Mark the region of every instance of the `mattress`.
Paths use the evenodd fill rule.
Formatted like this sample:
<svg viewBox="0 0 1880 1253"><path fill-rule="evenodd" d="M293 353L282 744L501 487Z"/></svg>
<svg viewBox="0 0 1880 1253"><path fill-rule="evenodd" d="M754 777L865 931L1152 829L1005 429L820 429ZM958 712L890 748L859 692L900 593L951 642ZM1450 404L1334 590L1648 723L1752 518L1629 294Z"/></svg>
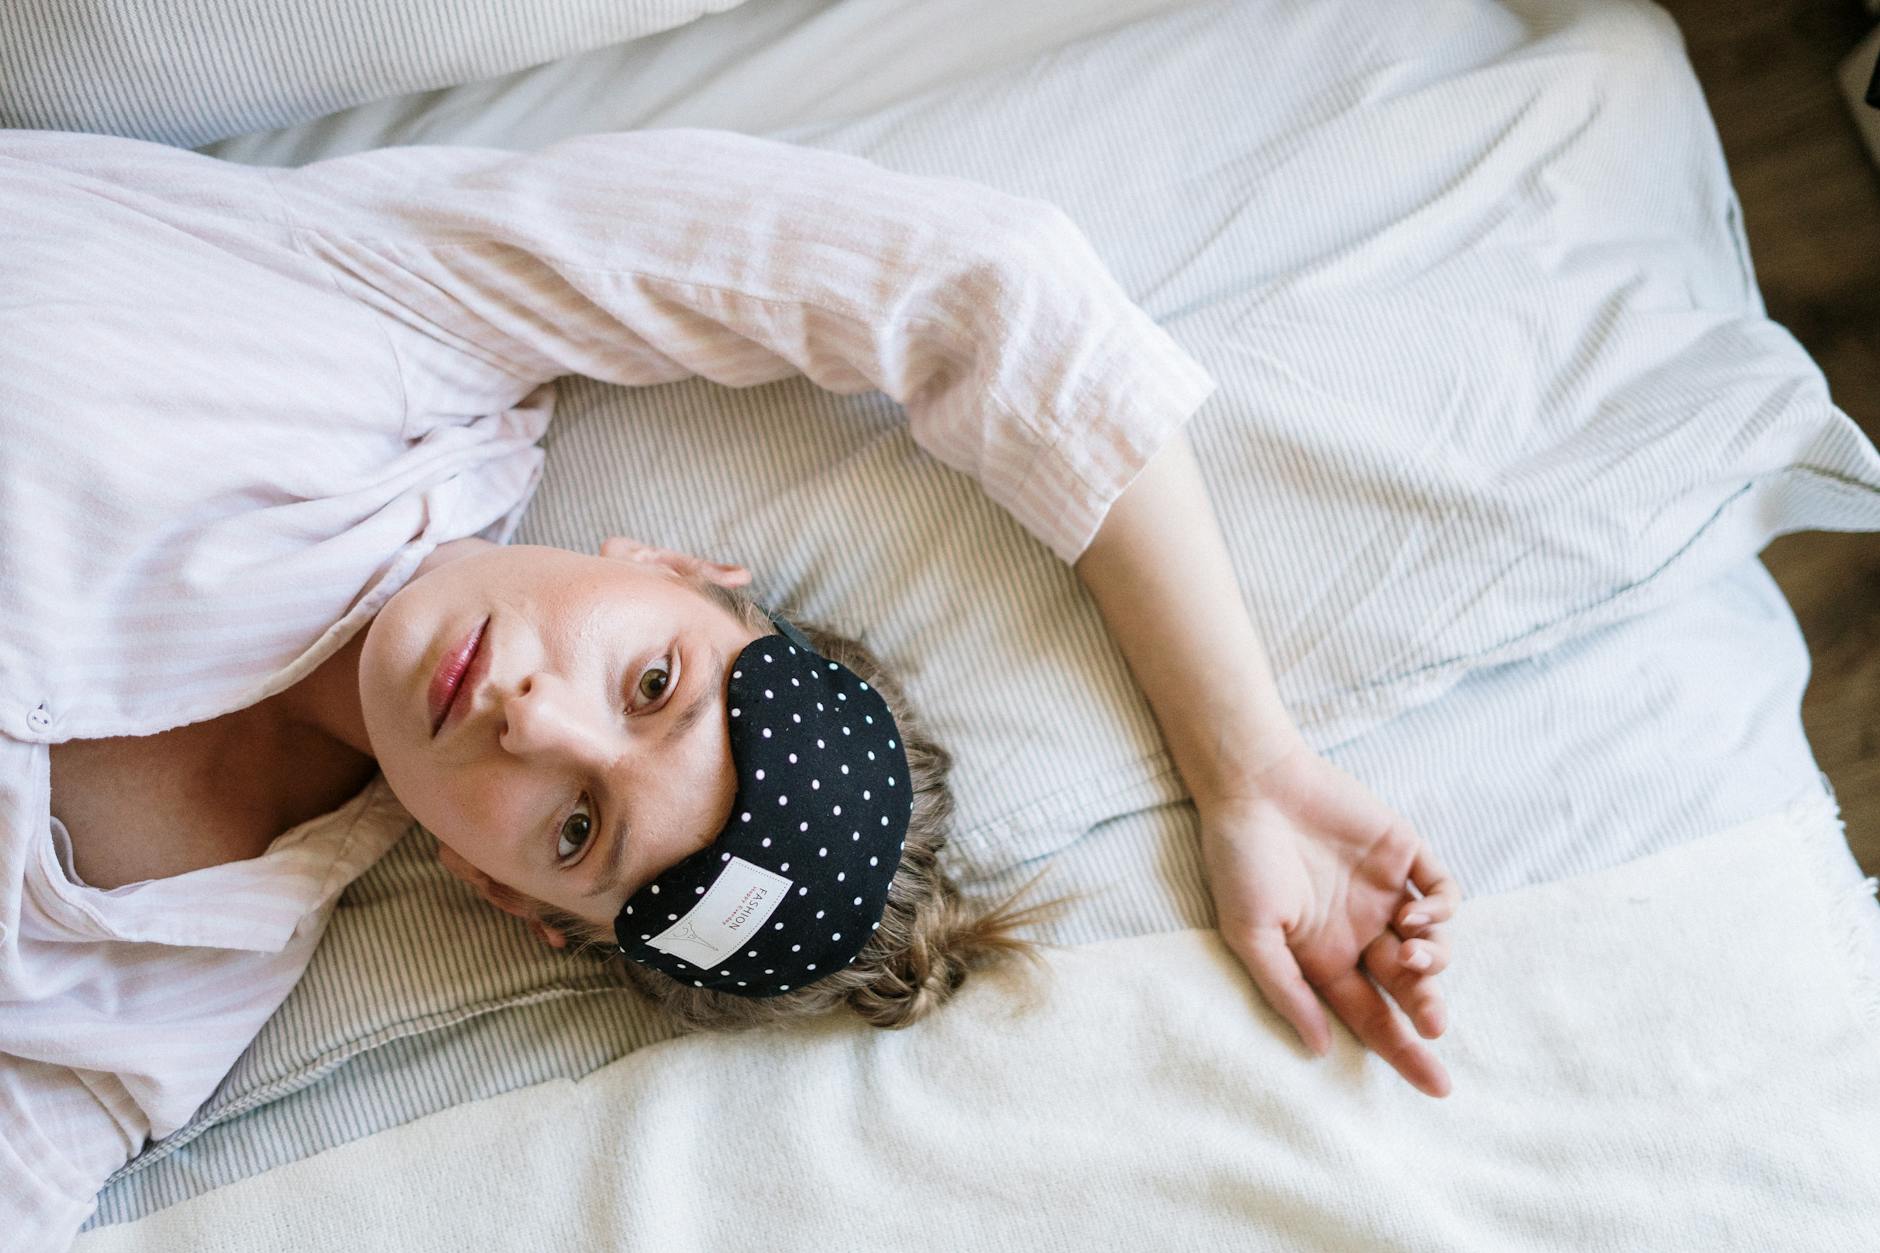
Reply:
<svg viewBox="0 0 1880 1253"><path fill-rule="evenodd" d="M1563 617L1518 649L1481 648L1410 699L1314 722L1315 745L1411 820L1439 850L1470 896L1487 896L1624 863L1781 809L1826 787L1799 721L1809 657L1795 619L1750 544L1633 586L1656 591L1616 612ZM1193 112L1194 92L1166 66L1232 30L1274 102L1325 98L1308 65L1284 54L1288 39L1334 43L1332 7L1125 0L998 8L999 38L959 25L957 7L782 1L745 5L647 40L597 49L488 81L367 104L302 126L212 143L202 150L230 160L286 165L392 143L455 142L530 149L572 133L643 126L719 126L811 143L830 136L965 169L1012 136L963 125L952 161L931 127L916 145L910 102L1014 117L1016 82L1053 82L1050 118L1073 114L1088 83L1107 83L1131 137L1114 153L1089 136L1055 157L1063 168L1126 164L1141 145L1254 122ZM134 1162L107 1187L92 1225L115 1223L430 1113L546 1079L579 1077L672 1032L601 968L551 967L478 905L440 894L432 850L414 834L353 888L307 979L199 1121ZM1090 899L1034 933L1048 943L1084 945L1210 926L1213 917L1197 854L1194 815L1143 711L1106 689L1077 716L1112 714L1121 732L1072 728L1131 769L1115 788L1081 787L1031 826L981 822L965 835L954 864L969 898L992 901L1044 869L1040 892L1085 891ZM709 405L711 396L665 388L659 398L606 398L574 385L547 446L548 477L520 537L574 547L589 541L606 453L598 428L628 403ZM1224 249L1159 279L1139 253L1116 254L1124 284L1175 322L1207 303L1227 278L1253 283L1253 262ZM388 929L401 936L464 936L504 982L448 1004L398 965L422 965L422 953L361 948ZM1197 428L1242 579L1257 600L1271 543L1253 495L1222 481L1227 428ZM1457 36L1444 53L1353 89L1414 99L1479 50L1481 4L1430 4L1429 21ZM611 518L680 548L722 534L737 521L632 514L633 502L604 501ZM1125 193L1114 204L1078 206L1098 238L1148 239L1177 225L1146 219ZM1012 592L1017 622L1067 615L1076 598L1067 573L1038 565L1049 600ZM1526 4L1500 14L1492 36L1537 39L1572 17ZM1283 163L1348 99L1338 98L1287 134L1260 136L1260 157ZM1283 641L1287 663L1321 653L1336 628L1303 616ZM314 1007L354 1005L379 1013L368 1029L329 1037ZM986 528L993 539L957 558L1018 570L1019 541ZM888 412L846 451L901 460ZM1010 777L965 772L966 813L1016 786ZM1704 298L1756 304L1745 256ZM1007 714L1021 777L1035 732L1025 709ZM1663 61L1676 53L1650 21L1619 29L1646 34L1636 54ZM811 409L824 399L787 386L769 394L778 406ZM783 572L808 584L825 571L801 565ZM1833 478L1815 470L1796 495ZM1119 683L1114 664L1089 681ZM1789 348L1757 347L1778 365ZM1696 166L1716 154L1675 151ZM1379 215L1418 210L1379 202ZM1196 158L1195 180L1218 173ZM1100 75L1074 72L1105 57ZM1343 189L1362 199L1361 176Z"/></svg>

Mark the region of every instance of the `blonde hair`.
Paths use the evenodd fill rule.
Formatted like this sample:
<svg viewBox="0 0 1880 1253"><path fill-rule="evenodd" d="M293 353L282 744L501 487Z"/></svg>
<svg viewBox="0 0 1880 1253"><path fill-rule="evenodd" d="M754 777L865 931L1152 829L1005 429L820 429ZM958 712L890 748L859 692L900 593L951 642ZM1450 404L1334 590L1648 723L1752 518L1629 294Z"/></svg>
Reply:
<svg viewBox="0 0 1880 1253"><path fill-rule="evenodd" d="M1061 896L1021 908L1016 904L1037 883L1044 871L983 912L972 907L938 861L954 823L954 802L947 782L952 756L929 736L901 687L863 642L779 609L805 635L820 654L852 670L880 694L901 730L914 794L901 863L892 880L878 930L850 965L810 984L770 998L749 998L685 984L652 968L618 957L613 932L535 901L540 919L579 943L573 951L602 953L620 961L628 979L680 1025L692 1029L737 1031L827 1014L847 1007L871 1025L891 1030L913 1025L955 995L974 971L1009 967L1017 958L1041 966L1040 947L1057 947L1017 935L1019 928L1055 918L1082 895ZM751 630L772 630L767 612L745 593L697 577L685 580Z"/></svg>

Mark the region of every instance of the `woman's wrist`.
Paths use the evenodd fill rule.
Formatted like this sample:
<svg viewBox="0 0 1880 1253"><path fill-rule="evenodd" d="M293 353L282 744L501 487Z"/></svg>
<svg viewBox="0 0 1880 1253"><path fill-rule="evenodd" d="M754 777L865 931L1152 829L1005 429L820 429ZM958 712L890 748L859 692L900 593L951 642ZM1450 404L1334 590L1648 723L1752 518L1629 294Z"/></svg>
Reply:
<svg viewBox="0 0 1880 1253"><path fill-rule="evenodd" d="M1261 771L1304 743L1281 700L1262 645L1245 609L1216 518L1185 433L1178 432L1151 460L1112 505L1100 529L1073 567L1093 598L1150 705L1172 757L1193 800L1202 807L1257 793Z"/></svg>
<svg viewBox="0 0 1880 1253"><path fill-rule="evenodd" d="M1183 777L1198 776L1198 782L1190 782L1189 791L1197 805L1244 799L1260 795L1262 788L1261 779L1270 769L1298 750L1309 747L1291 719L1267 721L1239 732L1244 738L1237 751L1218 753L1204 760L1193 762Z"/></svg>
<svg viewBox="0 0 1880 1253"><path fill-rule="evenodd" d="M1219 710L1211 735L1192 734L1185 739L1171 737L1165 726L1164 736L1191 799L1201 811L1256 797L1262 793L1262 775L1306 743L1284 710L1253 716L1232 717ZM1205 708L1190 716L1185 710L1178 725L1209 727L1210 719ZM1158 725L1167 721L1158 715Z"/></svg>

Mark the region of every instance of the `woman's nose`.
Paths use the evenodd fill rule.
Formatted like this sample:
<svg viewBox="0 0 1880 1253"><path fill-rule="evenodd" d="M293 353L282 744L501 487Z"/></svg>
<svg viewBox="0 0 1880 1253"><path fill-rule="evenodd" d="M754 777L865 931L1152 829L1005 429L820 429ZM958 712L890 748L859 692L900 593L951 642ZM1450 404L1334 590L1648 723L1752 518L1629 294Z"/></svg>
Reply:
<svg viewBox="0 0 1880 1253"><path fill-rule="evenodd" d="M524 757L556 757L591 766L607 759L610 738L591 702L580 702L566 684L551 674L526 675L515 693L506 699L502 708L506 723L500 742L507 751Z"/></svg>

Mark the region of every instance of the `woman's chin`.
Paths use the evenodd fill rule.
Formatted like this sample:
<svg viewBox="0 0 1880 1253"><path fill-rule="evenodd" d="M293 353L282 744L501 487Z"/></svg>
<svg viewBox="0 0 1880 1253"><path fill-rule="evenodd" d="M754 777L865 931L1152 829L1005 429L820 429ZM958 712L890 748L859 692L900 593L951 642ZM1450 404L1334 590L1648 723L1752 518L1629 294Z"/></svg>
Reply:
<svg viewBox="0 0 1880 1253"><path fill-rule="evenodd" d="M418 734L429 729L422 726L422 708L407 690L409 684L404 682L422 661L422 654L407 658L404 637L394 605L390 601L370 625L360 656L359 672L361 711L372 750L396 792L395 763L411 752Z"/></svg>

